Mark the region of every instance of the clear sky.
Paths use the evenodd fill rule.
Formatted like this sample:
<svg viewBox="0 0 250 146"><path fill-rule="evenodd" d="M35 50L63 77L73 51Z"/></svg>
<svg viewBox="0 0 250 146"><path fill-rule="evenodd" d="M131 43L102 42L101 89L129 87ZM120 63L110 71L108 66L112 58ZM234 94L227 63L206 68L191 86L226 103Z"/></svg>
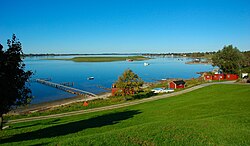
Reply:
<svg viewBox="0 0 250 146"><path fill-rule="evenodd" d="M160 53L177 52L216 51L223 48L224 45L232 44L237 47L242 51L250 50L250 0L0 0L0 43L6 46L6 41L14 32L22 43L24 53L108 53L113 52L121 53L144 52Z"/></svg>

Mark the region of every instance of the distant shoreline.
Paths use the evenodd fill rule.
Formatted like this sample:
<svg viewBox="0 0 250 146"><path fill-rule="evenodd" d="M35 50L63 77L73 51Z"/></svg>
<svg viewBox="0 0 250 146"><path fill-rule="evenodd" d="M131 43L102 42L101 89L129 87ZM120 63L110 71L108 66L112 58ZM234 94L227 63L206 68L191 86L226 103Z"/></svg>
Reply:
<svg viewBox="0 0 250 146"><path fill-rule="evenodd" d="M170 52L168 53L149 53L144 52L140 53L64 53L66 54L58 53L37 53L23 54L24 57L28 57L51 56L81 56L79 55L89 56L93 55L100 56L106 55L108 56L125 55L142 56L170 56L181 57L198 58L211 58L211 54L212 55L216 52L189 52L183 53L185 52L179 53Z"/></svg>
<svg viewBox="0 0 250 146"><path fill-rule="evenodd" d="M198 62L194 61L190 61L185 63L186 64L199 64L212 65L212 62L204 61Z"/></svg>
<svg viewBox="0 0 250 146"><path fill-rule="evenodd" d="M121 61L139 61L146 60L150 59L150 58L142 56L130 56L126 57L76 57L67 59L61 58L48 58L44 60L62 60L67 61L82 62L106 62Z"/></svg>
<svg viewBox="0 0 250 146"><path fill-rule="evenodd" d="M115 55L129 55L140 56L144 54L142 53L101 53L97 54L99 53L81 54L76 53L70 54L57 54L51 53L48 53L44 54L25 54L22 56L27 57L34 57L39 56L37 57L42 56L82 56L80 55L89 56L95 55L100 56L105 55L109 56L110 54L110 56Z"/></svg>

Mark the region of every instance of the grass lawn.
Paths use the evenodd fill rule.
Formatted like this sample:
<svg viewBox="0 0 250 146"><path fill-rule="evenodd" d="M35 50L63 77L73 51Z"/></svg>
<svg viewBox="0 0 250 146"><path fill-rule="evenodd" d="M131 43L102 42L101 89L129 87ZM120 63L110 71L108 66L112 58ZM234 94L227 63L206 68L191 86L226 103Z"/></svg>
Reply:
<svg viewBox="0 0 250 146"><path fill-rule="evenodd" d="M69 117L14 124L8 129L0 131L0 144L3 145L250 145L250 86L246 85L212 85L201 89L178 96L119 109L93 113Z"/></svg>
<svg viewBox="0 0 250 146"><path fill-rule="evenodd" d="M68 60L76 62L106 62L121 61L126 61L126 59L130 59L134 61L148 60L149 58L141 56L130 56L128 57L76 57L68 59L59 59L61 58L57 59L52 58L50 59L45 59L48 60Z"/></svg>
<svg viewBox="0 0 250 146"><path fill-rule="evenodd" d="M56 114L68 112L83 110L95 108L107 106L127 102L125 98L126 97L111 97L107 99L97 99L88 101L88 105L87 107L83 106L83 102L79 102L66 105L65 105L50 109L37 112L27 113L18 115L14 115L8 114L4 116L5 121L6 120L10 120L26 118L31 117L43 116Z"/></svg>

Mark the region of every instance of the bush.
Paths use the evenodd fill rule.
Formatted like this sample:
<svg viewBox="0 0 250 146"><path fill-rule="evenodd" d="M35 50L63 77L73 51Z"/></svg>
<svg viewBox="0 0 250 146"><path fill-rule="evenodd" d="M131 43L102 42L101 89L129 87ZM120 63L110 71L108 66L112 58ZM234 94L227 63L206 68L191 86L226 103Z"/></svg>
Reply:
<svg viewBox="0 0 250 146"><path fill-rule="evenodd" d="M246 68L242 68L241 72L244 73L250 73L250 67L244 67Z"/></svg>
<svg viewBox="0 0 250 146"><path fill-rule="evenodd" d="M153 91L149 91L147 92L141 92L132 96L129 96L124 99L128 100L139 99L152 97L152 96L156 95Z"/></svg>

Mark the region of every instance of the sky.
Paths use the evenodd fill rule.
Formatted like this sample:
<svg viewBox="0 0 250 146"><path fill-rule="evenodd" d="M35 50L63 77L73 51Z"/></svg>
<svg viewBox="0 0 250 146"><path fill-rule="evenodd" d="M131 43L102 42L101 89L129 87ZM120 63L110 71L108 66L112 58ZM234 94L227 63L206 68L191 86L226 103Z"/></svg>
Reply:
<svg viewBox="0 0 250 146"><path fill-rule="evenodd" d="M198 52L217 51L223 48L223 46L232 44L242 51L246 51L250 50L250 0L0 0L0 43L6 47L7 39L11 38L12 34L16 34L22 44L24 53L143 53Z"/></svg>

